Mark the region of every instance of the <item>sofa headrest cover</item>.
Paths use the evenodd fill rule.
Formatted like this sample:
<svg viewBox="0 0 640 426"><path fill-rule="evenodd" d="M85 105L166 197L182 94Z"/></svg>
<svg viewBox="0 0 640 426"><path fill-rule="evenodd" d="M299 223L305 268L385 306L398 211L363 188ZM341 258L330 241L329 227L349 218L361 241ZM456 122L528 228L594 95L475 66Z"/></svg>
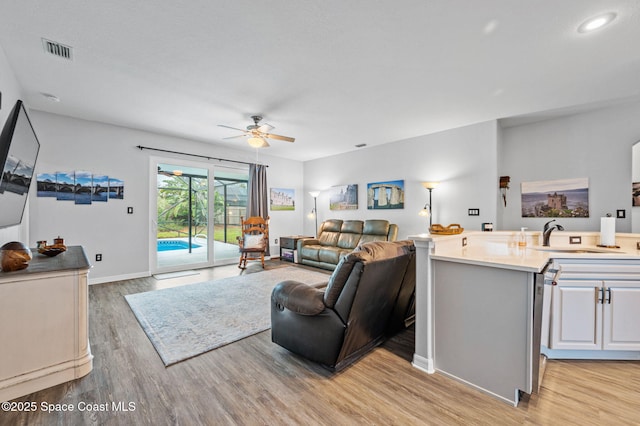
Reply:
<svg viewBox="0 0 640 426"><path fill-rule="evenodd" d="M349 233L362 234L363 232L363 221L359 220L347 220L343 222L340 233Z"/></svg>
<svg viewBox="0 0 640 426"><path fill-rule="evenodd" d="M389 231L389 222L386 220L366 220L364 223L364 227L363 234L372 235L387 235Z"/></svg>
<svg viewBox="0 0 640 426"><path fill-rule="evenodd" d="M370 242L359 245L353 252L364 252L368 254L371 260L380 260L404 255L406 254L415 253L415 247L413 241L409 240L402 240L404 241L386 242L381 241L379 242Z"/></svg>
<svg viewBox="0 0 640 426"><path fill-rule="evenodd" d="M336 232L340 232L343 221L342 220L334 219L330 219L325 221L324 221L322 225L322 231Z"/></svg>

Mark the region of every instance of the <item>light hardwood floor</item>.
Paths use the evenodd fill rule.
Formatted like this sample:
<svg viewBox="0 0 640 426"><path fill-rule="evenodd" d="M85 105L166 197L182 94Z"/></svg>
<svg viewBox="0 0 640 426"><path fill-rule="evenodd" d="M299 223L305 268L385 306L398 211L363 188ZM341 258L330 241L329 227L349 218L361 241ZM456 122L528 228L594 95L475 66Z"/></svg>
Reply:
<svg viewBox="0 0 640 426"><path fill-rule="evenodd" d="M90 286L90 342L94 358L94 370L86 377L14 400L37 402L37 410L30 412L0 412L0 425L233 425L345 425L364 424L389 425L589 425L640 424L640 362L548 361L541 393L533 396L515 408L439 374L428 375L411 366L414 341L414 329L404 331L340 373L333 374L273 344L267 331L166 368L137 322L123 295L240 274L235 265L200 271L200 275L160 281L146 278ZM42 404L68 404L75 410L47 413L42 410ZM284 266L278 261L269 261L267 268ZM130 411L117 411L118 404ZM252 265L247 272L257 271Z"/></svg>

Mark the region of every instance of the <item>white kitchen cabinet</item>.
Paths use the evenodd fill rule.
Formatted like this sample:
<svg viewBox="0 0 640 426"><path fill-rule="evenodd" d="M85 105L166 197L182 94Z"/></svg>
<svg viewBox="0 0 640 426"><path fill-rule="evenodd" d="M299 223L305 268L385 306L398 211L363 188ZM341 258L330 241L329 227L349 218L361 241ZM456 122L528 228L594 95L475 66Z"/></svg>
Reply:
<svg viewBox="0 0 640 426"><path fill-rule="evenodd" d="M557 285L553 286L551 333L551 349L597 350L602 348L602 323L603 311L602 306L598 302L598 298L601 293L602 281L589 281L585 280L566 281L559 280Z"/></svg>
<svg viewBox="0 0 640 426"><path fill-rule="evenodd" d="M560 279L553 288L551 330L550 349L559 350L602 350L625 351L640 351L640 281L612 280L588 280Z"/></svg>
<svg viewBox="0 0 640 426"><path fill-rule="evenodd" d="M602 332L603 330L602 347L606 350L629 350L640 351L640 282L630 282L604 281L603 322Z"/></svg>

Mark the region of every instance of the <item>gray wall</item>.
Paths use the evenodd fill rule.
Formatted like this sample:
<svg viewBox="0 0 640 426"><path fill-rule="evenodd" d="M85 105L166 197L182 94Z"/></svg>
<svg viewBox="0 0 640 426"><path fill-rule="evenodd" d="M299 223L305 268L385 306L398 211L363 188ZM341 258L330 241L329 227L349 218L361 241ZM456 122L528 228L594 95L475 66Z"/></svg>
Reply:
<svg viewBox="0 0 640 426"><path fill-rule="evenodd" d="M610 213L616 216L616 209L626 210L626 219L617 219L616 228L617 232L631 232L632 210L631 203L632 147L640 138L640 102L636 102L555 119L503 129L500 147L499 175L510 175L512 188L508 191L508 205L501 213L500 229L518 229L521 225L533 230L541 230L545 218L522 218L520 207L520 186L521 182L585 177L589 179L590 218L557 219L567 230L600 231L600 217Z"/></svg>
<svg viewBox="0 0 640 426"><path fill-rule="evenodd" d="M38 240L51 240L60 234L69 245L83 245L91 262L97 253L103 254L103 261L95 263L90 274L91 283L149 275L150 270L149 251L152 232L148 198L153 190L149 172L150 156L193 160L193 158L140 150L135 147L139 145L249 162L256 162L254 151L239 151L205 143L197 142L37 111L31 111L32 121L41 143L41 150L36 169L36 173L82 170L120 178L125 182L125 200L110 200L106 203L95 203L91 205L76 205L69 201L57 201L53 198L30 196L31 219L29 225L31 247ZM302 162L265 156L261 151L259 161L268 165L268 183L270 187L283 187L296 189L296 205L302 205ZM303 210L299 207L294 211L272 213L270 227L272 241L279 236L299 233L302 225ZM129 206L134 207L134 215L126 214Z"/></svg>
<svg viewBox="0 0 640 426"><path fill-rule="evenodd" d="M305 206L313 206L313 200L308 191L323 190L318 199L318 223L328 218L349 219L386 219L399 225L399 238L426 232L428 228L428 220L417 215L428 200L428 191L421 186L422 181L441 181L440 186L433 190L434 223L446 225L457 223L468 230L480 230L482 222L494 222L496 217L497 193L497 122L491 121L374 147L360 149L345 154L304 162ZM367 210L367 183L404 179L405 189L405 209L389 210ZM334 185L358 184L359 209L346 211L329 211L329 198L327 190ZM308 235L314 235L314 220L307 217L303 232ZM468 216L468 208L480 208L480 216Z"/></svg>

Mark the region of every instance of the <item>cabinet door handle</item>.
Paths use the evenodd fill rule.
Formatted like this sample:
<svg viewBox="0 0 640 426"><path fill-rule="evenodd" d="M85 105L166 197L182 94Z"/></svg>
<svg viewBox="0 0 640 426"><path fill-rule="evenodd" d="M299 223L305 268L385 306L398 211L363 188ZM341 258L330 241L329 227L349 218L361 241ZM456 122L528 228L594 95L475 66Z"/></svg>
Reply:
<svg viewBox="0 0 640 426"><path fill-rule="evenodd" d="M611 288L607 288L608 298L607 303L610 304L611 304L612 297Z"/></svg>
<svg viewBox="0 0 640 426"><path fill-rule="evenodd" d="M603 302L604 293L604 289L600 287L594 287L595 291L595 303L598 304L602 304Z"/></svg>

